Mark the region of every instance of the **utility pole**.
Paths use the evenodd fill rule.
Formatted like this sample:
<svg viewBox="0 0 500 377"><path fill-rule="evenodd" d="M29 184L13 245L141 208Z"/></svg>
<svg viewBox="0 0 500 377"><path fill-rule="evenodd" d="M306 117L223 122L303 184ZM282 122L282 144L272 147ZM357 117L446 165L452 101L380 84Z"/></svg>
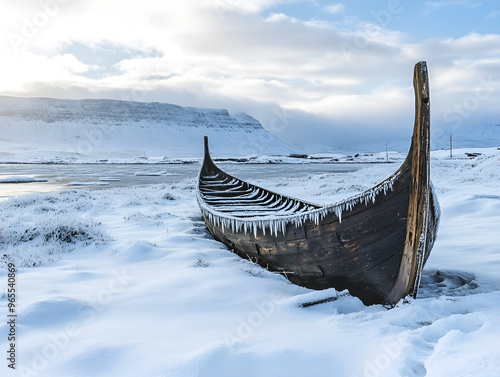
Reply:
<svg viewBox="0 0 500 377"><path fill-rule="evenodd" d="M386 162L388 162L388 144L386 140Z"/></svg>
<svg viewBox="0 0 500 377"><path fill-rule="evenodd" d="M452 159L452 134L450 134L450 159Z"/></svg>

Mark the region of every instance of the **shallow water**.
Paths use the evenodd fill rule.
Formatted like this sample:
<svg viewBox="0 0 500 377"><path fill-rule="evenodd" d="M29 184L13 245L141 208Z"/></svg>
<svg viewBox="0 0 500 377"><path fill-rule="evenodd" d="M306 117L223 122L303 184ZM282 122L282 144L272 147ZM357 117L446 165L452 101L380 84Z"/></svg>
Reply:
<svg viewBox="0 0 500 377"><path fill-rule="evenodd" d="M200 164L81 164L1 164L0 169L0 179L11 177L30 177L38 179L46 179L46 182L15 183L0 183L0 199L32 193L49 192L59 191L65 189L103 189L117 187L128 187L162 183L174 184L190 178L196 178L200 169ZM293 176L297 177L313 174L348 172L356 171L367 165L365 164L253 164L220 163L218 165L227 172L246 180L265 178L281 178Z"/></svg>

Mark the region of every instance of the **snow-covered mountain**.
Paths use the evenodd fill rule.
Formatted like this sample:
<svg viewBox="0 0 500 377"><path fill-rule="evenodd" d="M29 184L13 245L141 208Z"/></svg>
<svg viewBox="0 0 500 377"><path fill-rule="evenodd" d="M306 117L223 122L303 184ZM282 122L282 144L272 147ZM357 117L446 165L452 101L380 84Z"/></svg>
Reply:
<svg viewBox="0 0 500 377"><path fill-rule="evenodd" d="M450 145L450 136L452 136L452 146L454 149L461 148L485 148L500 147L500 123L498 124L466 125L461 125L453 128L440 125L440 127L434 127L431 123L431 137L430 144L431 150L445 149L449 149ZM378 152L386 150L386 143L381 141L375 142L356 144L345 148L346 151L367 152ZM407 152L411 143L411 134L405 138L387 139L387 147L389 151Z"/></svg>
<svg viewBox="0 0 500 377"><path fill-rule="evenodd" d="M0 161L84 161L88 162L101 160L122 161L146 157L150 159L165 157L169 159L203 157L203 136L208 135L212 153L216 156L244 156L260 154L286 154L297 152L297 148L282 141L262 127L257 120L246 114L230 115L228 111L223 109L204 109L160 103L147 103L112 100L65 100L46 98L24 98L0 96Z"/></svg>
<svg viewBox="0 0 500 377"><path fill-rule="evenodd" d="M439 132L436 132L436 149L441 148L448 148L450 135L452 136L452 144L454 148L465 148L472 147L479 148L500 147L500 123L496 124L470 125L459 126L452 129Z"/></svg>

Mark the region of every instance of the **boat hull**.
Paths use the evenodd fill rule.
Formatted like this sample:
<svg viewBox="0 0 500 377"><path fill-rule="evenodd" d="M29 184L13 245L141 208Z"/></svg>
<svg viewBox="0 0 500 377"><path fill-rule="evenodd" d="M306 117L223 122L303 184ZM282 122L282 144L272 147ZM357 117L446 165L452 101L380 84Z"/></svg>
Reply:
<svg viewBox="0 0 500 377"><path fill-rule="evenodd" d="M251 260L272 271L282 274L293 283L312 289L324 289L333 287L339 290L347 290L366 304L384 304L393 305L406 296L416 297L422 268L430 253L436 237L439 218L439 207L429 179L430 172L429 149L430 122L429 109L429 91L426 64L422 62L416 65L414 72L414 83L416 99L415 125L410 150L405 161L393 175L375 187L355 197L334 205L323 207L280 195L246 183L220 170L211 160L206 140L205 159L199 182L198 199L207 228L212 235L240 256ZM259 210L262 202L269 203L276 207L302 208L302 213L267 217L257 217L244 214L245 203L253 203L248 207L255 211ZM230 208L238 208L240 212L232 212Z"/></svg>

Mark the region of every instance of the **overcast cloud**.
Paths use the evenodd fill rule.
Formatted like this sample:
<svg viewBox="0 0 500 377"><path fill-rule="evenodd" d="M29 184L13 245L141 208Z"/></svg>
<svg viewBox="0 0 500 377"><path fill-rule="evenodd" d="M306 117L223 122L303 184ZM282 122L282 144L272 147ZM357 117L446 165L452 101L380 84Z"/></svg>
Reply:
<svg viewBox="0 0 500 377"><path fill-rule="evenodd" d="M258 0L141 1L123 0L26 0L22 2L3 2L0 14L0 52L0 94L65 98L112 98L129 100L167 102L187 106L228 108L232 112L245 112L256 117L267 128L289 141L298 142L318 142L338 146L358 140L389 139L410 136L413 120L412 70L416 61L427 60L430 69L432 117L433 127L443 134L462 126L500 123L500 26L500 14L491 1L430 1L426 2L370 1L337 2ZM472 11L479 21L476 28L461 22L460 17L471 18Z"/></svg>

